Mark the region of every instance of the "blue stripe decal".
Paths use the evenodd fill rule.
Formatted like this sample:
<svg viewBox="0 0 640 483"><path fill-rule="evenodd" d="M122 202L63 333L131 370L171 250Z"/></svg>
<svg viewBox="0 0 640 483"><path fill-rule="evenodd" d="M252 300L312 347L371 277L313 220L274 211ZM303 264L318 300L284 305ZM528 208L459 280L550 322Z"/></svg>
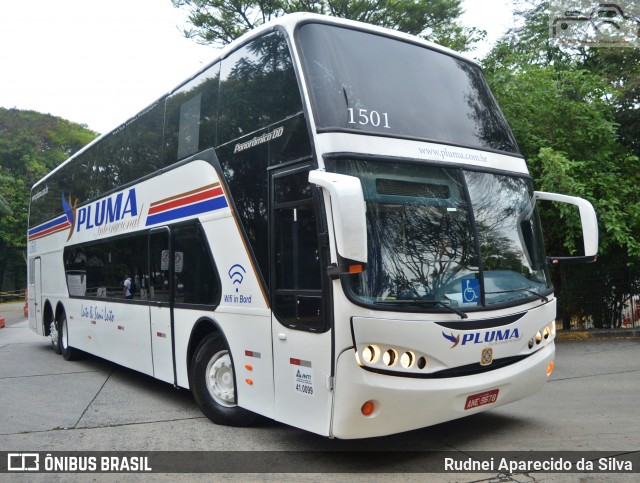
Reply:
<svg viewBox="0 0 640 483"><path fill-rule="evenodd" d="M211 211L214 211L228 206L227 202L224 196L220 196L215 198L207 200L191 205L174 209L164 212L155 214L148 217L145 226L147 226L170 221L181 218L192 216Z"/></svg>
<svg viewBox="0 0 640 483"><path fill-rule="evenodd" d="M57 225L61 225L67 222L67 217L68 216L64 215L54 220L47 223L34 228L28 231L28 235L32 235L48 229L53 227Z"/></svg>

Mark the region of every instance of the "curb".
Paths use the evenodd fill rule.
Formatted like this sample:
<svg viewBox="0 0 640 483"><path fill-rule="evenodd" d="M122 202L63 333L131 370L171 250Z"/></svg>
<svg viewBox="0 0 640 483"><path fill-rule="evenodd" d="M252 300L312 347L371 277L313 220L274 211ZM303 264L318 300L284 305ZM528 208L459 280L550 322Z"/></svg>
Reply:
<svg viewBox="0 0 640 483"><path fill-rule="evenodd" d="M602 339L638 338L640 338L640 328L634 328L632 329L610 329L586 331L557 331L556 336L556 340L563 341L575 341L579 340Z"/></svg>

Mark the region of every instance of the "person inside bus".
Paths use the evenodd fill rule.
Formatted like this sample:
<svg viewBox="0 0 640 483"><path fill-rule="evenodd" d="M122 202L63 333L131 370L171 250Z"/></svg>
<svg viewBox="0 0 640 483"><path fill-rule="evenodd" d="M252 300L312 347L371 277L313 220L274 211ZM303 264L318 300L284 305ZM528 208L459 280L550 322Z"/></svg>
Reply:
<svg viewBox="0 0 640 483"><path fill-rule="evenodd" d="M127 274L125 274L125 278L123 282L123 294L125 299L132 299L133 295L131 291L131 284L132 284L130 276Z"/></svg>

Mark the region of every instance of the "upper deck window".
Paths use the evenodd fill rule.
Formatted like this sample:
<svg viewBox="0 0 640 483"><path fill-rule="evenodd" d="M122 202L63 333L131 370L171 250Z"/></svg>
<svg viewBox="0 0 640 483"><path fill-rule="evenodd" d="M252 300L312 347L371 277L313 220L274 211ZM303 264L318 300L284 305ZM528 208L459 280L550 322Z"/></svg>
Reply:
<svg viewBox="0 0 640 483"><path fill-rule="evenodd" d="M502 151L519 154L516 142L484 79L480 68L472 63L419 45L375 34L328 25L311 23L301 26L297 35L318 129L327 131L352 130L384 135L414 138L474 148Z"/></svg>

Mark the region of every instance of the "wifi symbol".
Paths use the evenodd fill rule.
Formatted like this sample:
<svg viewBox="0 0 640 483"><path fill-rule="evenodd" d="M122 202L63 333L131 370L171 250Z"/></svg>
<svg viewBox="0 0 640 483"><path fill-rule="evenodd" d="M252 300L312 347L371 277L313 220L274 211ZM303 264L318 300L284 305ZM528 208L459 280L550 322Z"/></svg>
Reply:
<svg viewBox="0 0 640 483"><path fill-rule="evenodd" d="M235 264L229 269L228 274L233 284L237 284L239 285L243 282L244 276L243 274L246 274L246 270L243 266L239 264ZM238 288L236 286L236 292L238 292Z"/></svg>

